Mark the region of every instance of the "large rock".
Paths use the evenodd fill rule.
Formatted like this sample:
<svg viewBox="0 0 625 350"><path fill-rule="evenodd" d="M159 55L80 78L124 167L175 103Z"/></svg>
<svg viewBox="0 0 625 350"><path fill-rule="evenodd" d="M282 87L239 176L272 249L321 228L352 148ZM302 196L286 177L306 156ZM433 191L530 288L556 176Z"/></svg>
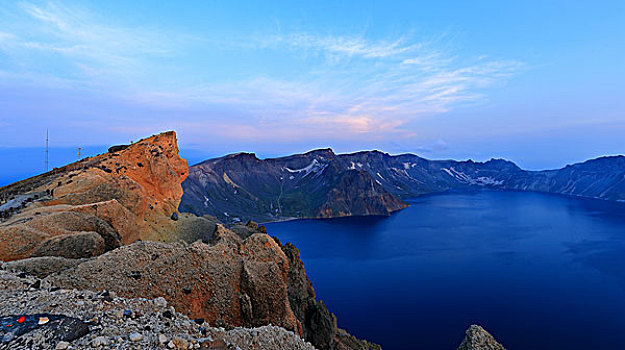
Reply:
<svg viewBox="0 0 625 350"><path fill-rule="evenodd" d="M59 272L76 266L86 260L80 259L71 259L53 256L44 256L42 257L36 257L25 259L8 262L3 265L3 268L9 271L22 272L28 275L44 278L53 273Z"/></svg>
<svg viewBox="0 0 625 350"><path fill-rule="evenodd" d="M47 277L47 281L64 288L116 291L120 296L156 298L163 295L176 309L192 318L202 318L213 324L231 327L238 326L254 327L272 323L301 334L301 326L290 308L288 294L288 260L277 243L266 234L254 234L243 240L233 233L220 226L215 233L210 245L199 241L190 245L149 242L139 242L120 248Z"/></svg>
<svg viewBox="0 0 625 350"><path fill-rule="evenodd" d="M140 239L171 241L179 239L180 229L170 217L176 212L182 195L181 183L188 174L187 162L179 157L175 133L171 131L147 138L126 147L111 148L113 152L82 160L47 173L0 188L0 201L7 200L2 209L4 223L0 221L0 260L6 261L44 255L75 257L93 256ZM75 244L79 251L74 254L66 250Z"/></svg>
<svg viewBox="0 0 625 350"><path fill-rule="evenodd" d="M485 329L478 325L472 325L467 329L465 337L462 342L458 348L458 350L506 350L503 346L495 340L493 336L485 330Z"/></svg>
<svg viewBox="0 0 625 350"><path fill-rule="evenodd" d="M94 232L81 232L71 234L54 236L44 241L30 254L34 257L51 256L63 257L73 259L86 258L100 255L105 252L105 242L101 236Z"/></svg>

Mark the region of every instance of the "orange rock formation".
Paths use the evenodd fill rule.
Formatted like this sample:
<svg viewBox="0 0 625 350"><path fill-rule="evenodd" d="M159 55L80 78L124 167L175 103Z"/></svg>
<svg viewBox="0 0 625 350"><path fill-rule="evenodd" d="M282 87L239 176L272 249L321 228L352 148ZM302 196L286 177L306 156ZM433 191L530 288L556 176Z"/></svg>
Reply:
<svg viewBox="0 0 625 350"><path fill-rule="evenodd" d="M15 212L7 221L0 223L0 260L14 260L36 255L57 255L75 258L93 256L140 239L167 241L174 239L172 214L176 213L182 194L181 182L189 175L187 161L179 157L175 131L169 131L140 141L130 145L112 147L108 153L85 159L36 177L24 180L0 189L0 198L17 202ZM81 251L66 252L63 247L72 245L79 247Z"/></svg>

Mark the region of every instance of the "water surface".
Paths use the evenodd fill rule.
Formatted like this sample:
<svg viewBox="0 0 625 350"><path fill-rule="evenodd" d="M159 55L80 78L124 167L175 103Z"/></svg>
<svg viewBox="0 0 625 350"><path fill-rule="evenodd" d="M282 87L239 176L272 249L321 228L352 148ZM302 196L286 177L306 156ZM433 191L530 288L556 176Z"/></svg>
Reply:
<svg viewBox="0 0 625 350"><path fill-rule="evenodd" d="M299 248L308 274L319 296L338 317L339 325L355 335L381 344L385 350L406 349L456 349L468 325L476 323L485 327L510 350L545 349L618 349L625 345L625 204L533 193L507 192L476 192L478 193L433 195L410 200L410 207L389 217L359 217L324 220L302 220L267 224L270 234L278 236L282 242L292 242Z"/></svg>

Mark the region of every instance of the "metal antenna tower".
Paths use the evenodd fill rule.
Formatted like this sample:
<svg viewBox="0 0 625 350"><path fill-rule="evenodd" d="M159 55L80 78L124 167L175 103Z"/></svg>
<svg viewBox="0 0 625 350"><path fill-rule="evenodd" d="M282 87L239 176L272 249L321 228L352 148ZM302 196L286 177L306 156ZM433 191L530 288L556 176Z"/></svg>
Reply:
<svg viewBox="0 0 625 350"><path fill-rule="evenodd" d="M48 172L49 164L49 157L48 159L49 152L48 145L49 141L48 136L49 135L48 128L46 130L46 141L45 158L45 172Z"/></svg>

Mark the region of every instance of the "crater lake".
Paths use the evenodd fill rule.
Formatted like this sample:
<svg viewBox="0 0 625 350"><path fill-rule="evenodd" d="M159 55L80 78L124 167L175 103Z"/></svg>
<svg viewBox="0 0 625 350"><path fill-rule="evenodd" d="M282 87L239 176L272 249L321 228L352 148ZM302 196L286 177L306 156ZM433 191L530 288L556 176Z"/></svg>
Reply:
<svg viewBox="0 0 625 350"><path fill-rule="evenodd" d="M317 220L298 220L266 224L269 234L278 237L283 243L292 242L299 248L308 274L319 298L337 315L340 327L357 336L382 345L385 350L411 349L448 350L456 349L469 325L480 324L509 350L540 349L581 349L620 348L625 342L625 203L527 192L482 191L473 193L455 193L425 196L408 200L411 206L388 217L357 217Z"/></svg>

